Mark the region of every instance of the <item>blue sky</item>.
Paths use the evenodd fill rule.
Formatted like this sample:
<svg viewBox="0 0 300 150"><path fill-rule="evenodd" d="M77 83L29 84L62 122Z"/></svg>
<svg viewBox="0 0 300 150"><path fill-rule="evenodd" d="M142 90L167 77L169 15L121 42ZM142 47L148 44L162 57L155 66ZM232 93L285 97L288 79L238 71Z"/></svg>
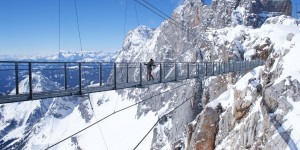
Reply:
<svg viewBox="0 0 300 150"><path fill-rule="evenodd" d="M0 54L42 54L57 53L59 48L58 28L59 22L58 8L59 0L0 0ZM82 42L83 50L120 50L124 36L125 10L126 4L126 0L76 0L77 4ZM75 9L73 0L61 0L61 50L80 51L80 45L78 36ZM136 17L134 0L127 0L126 32L140 25L146 25L152 27L157 27L163 20L137 3L136 4L138 19ZM171 13L181 2L180 0L149 0L149 2L170 15Z"/></svg>
<svg viewBox="0 0 300 150"><path fill-rule="evenodd" d="M42 55L43 54L58 53L59 46L58 29L58 5L59 0L0 0L0 54ZM124 32L125 14L126 0L76 0L77 4L82 42L83 50L103 50L107 51L120 49L124 38ZM73 0L61 0L61 50L80 51L80 46L77 29L75 9ZM134 0L127 0L127 14L125 28L125 33L132 29L140 25L144 25L155 28L164 20L137 3L136 2L137 16L136 17ZM167 14L171 15L172 11L184 0L146 0ZM210 4L209 0L206 1Z"/></svg>

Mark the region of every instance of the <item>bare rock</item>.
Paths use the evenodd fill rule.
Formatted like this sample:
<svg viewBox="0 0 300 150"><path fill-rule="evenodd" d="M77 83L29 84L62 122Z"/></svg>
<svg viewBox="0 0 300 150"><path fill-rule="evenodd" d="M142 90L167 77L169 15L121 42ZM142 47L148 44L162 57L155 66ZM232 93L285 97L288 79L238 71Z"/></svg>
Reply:
<svg viewBox="0 0 300 150"><path fill-rule="evenodd" d="M289 33L286 38L288 41L292 41L293 37L294 37L294 33Z"/></svg>
<svg viewBox="0 0 300 150"><path fill-rule="evenodd" d="M252 89L246 88L246 89L242 91L236 90L234 90L234 96L233 113L236 120L239 120L246 115L247 112L249 112L249 109L255 99L256 95L250 90ZM245 99L245 97L248 97L252 99Z"/></svg>
<svg viewBox="0 0 300 150"><path fill-rule="evenodd" d="M218 131L218 127L219 117L220 112L219 108L206 107L203 112L202 112L198 118L195 130L195 132L193 132L191 139L188 143L190 145L189 149L199 150L203 150L203 149L207 150L211 150L214 149L215 145L215 137Z"/></svg>

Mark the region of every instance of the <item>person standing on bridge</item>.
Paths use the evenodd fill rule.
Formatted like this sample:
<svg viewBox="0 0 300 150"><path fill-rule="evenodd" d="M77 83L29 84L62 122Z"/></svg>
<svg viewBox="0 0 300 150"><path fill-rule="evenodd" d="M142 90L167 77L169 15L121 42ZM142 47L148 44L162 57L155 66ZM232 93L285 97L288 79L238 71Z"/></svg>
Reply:
<svg viewBox="0 0 300 150"><path fill-rule="evenodd" d="M151 72L152 72L152 66L157 66L155 65L154 64L154 59L153 61L152 57L148 63L145 63L143 64L147 66L147 80L150 81L152 77L152 80L154 80L154 78Z"/></svg>

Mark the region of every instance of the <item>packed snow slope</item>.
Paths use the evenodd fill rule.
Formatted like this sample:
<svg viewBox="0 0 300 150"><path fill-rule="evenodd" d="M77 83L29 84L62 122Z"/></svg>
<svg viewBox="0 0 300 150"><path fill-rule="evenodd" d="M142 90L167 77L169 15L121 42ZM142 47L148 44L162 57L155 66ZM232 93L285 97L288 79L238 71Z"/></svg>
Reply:
<svg viewBox="0 0 300 150"><path fill-rule="evenodd" d="M44 149L52 145L108 115L142 100L147 100L112 116L56 145L51 149L133 149L160 117L169 112L188 99L188 101L160 121L142 142L138 149L168 150L175 149L297 149L300 136L296 128L299 118L299 67L296 62L299 46L299 21L289 17L292 7L289 0L278 1L274 0L213 0L211 6L206 5L200 0L187 0L173 12L172 18L181 24L185 28L180 28L170 20L166 20L156 29L141 26L129 32L126 37L121 50L115 58L116 62L145 62L152 58L157 62L191 62L212 61L216 62L259 58L265 60L266 64L248 72L233 73L208 78L191 80L166 84L159 84L142 88L130 89L92 94L81 97L68 97L1 105L0 110L0 149ZM34 85L41 85L49 88L57 83L42 82L43 76L37 73ZM158 68L153 69L154 78L158 77ZM38 88L43 90L48 88ZM37 88L41 86L33 86Z"/></svg>

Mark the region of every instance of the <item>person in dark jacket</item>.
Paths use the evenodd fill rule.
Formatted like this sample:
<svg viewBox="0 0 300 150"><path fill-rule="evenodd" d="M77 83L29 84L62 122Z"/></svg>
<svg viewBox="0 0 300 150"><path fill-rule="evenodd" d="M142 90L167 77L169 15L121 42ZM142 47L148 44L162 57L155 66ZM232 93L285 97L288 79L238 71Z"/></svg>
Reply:
<svg viewBox="0 0 300 150"><path fill-rule="evenodd" d="M154 80L154 78L151 72L152 72L152 66L157 66L155 65L154 64L154 59L153 61L152 57L148 63L145 63L143 64L147 66L147 80L150 81L151 79Z"/></svg>

